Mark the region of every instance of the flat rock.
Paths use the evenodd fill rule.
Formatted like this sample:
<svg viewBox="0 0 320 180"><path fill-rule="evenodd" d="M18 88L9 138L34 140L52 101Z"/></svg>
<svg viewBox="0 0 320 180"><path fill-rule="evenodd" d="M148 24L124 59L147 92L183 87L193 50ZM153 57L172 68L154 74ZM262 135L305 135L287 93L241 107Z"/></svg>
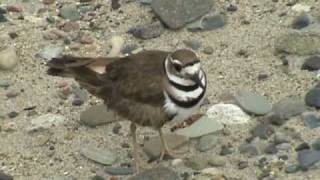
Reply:
<svg viewBox="0 0 320 180"><path fill-rule="evenodd" d="M320 127L320 115L318 113L314 112L304 112L302 115L304 122L304 123L307 127L311 128L311 129Z"/></svg>
<svg viewBox="0 0 320 180"><path fill-rule="evenodd" d="M320 69L320 56L312 56L308 58L307 58L302 66L302 68L300 69L304 70L315 71Z"/></svg>
<svg viewBox="0 0 320 180"><path fill-rule="evenodd" d="M89 159L101 164L106 165L112 165L117 159L116 154L112 152L107 149L97 148L90 146L83 146L85 147L81 147L80 152L82 155Z"/></svg>
<svg viewBox="0 0 320 180"><path fill-rule="evenodd" d="M146 170L134 176L129 178L128 180L150 180L154 179L161 180L181 180L179 174L169 168L161 166Z"/></svg>
<svg viewBox="0 0 320 180"><path fill-rule="evenodd" d="M320 35L319 33L309 32L300 32L294 31L283 35L279 37L277 41L275 42L275 46L276 52L283 53L293 54L298 55L314 55L320 53Z"/></svg>
<svg viewBox="0 0 320 180"><path fill-rule="evenodd" d="M123 167L108 167L108 166L104 168L104 171L109 174L112 175L129 175L134 173L134 172L133 168Z"/></svg>
<svg viewBox="0 0 320 180"><path fill-rule="evenodd" d="M153 0L151 4L151 6L153 10L158 16L169 28L173 29L177 29L183 27L185 24L193 21L207 13L211 8L213 5L213 1L211 0Z"/></svg>
<svg viewBox="0 0 320 180"><path fill-rule="evenodd" d="M60 13L59 13L62 18L72 20L79 20L80 18L80 12L78 10L77 6L73 4L67 4L69 5L65 5L60 9Z"/></svg>
<svg viewBox="0 0 320 180"><path fill-rule="evenodd" d="M190 157L187 157L185 160L185 165L193 169L194 170L200 170L204 169L207 165L208 164L208 160L203 156L199 155L194 155Z"/></svg>
<svg viewBox="0 0 320 180"><path fill-rule="evenodd" d="M238 105L245 111L252 114L259 115L264 115L271 111L272 107L272 105L268 102L267 98L258 94L252 92L246 91L240 91L235 95L235 99Z"/></svg>
<svg viewBox="0 0 320 180"><path fill-rule="evenodd" d="M12 47L10 47L5 49L1 51L0 52L0 69L6 70L10 70L14 68L17 65L18 61L18 57L16 53L14 48Z"/></svg>
<svg viewBox="0 0 320 180"><path fill-rule="evenodd" d="M217 155L213 155L209 157L208 158L208 164L212 166L217 167L224 166L226 163L226 158L222 156Z"/></svg>
<svg viewBox="0 0 320 180"><path fill-rule="evenodd" d="M311 106L309 107L313 107L320 108L320 90L319 83L317 86L313 88L309 91L307 93L305 96L305 101L306 105Z"/></svg>
<svg viewBox="0 0 320 180"><path fill-rule="evenodd" d="M159 136L157 136L149 139L148 141L144 142L144 146L143 149L151 160L155 159L159 157L162 151L163 147ZM189 138L188 138L184 136L171 133L172 134L165 134L164 137L170 149L174 149L179 147L183 145L188 142Z"/></svg>
<svg viewBox="0 0 320 180"><path fill-rule="evenodd" d="M164 28L161 22L158 21L150 24L141 25L138 25L134 27L130 28L128 32L132 34L134 37L142 39L150 39L158 37L162 34L164 33Z"/></svg>
<svg viewBox="0 0 320 180"><path fill-rule="evenodd" d="M5 88L9 87L11 84L11 82L7 80L4 80L0 79L0 87Z"/></svg>
<svg viewBox="0 0 320 180"><path fill-rule="evenodd" d="M107 109L107 107L103 104L99 104L101 105L96 105L92 106L86 110L80 113L80 120L83 124L91 127L95 127L101 125L113 122L117 121L116 120L116 119L113 112L112 111Z"/></svg>
<svg viewBox="0 0 320 180"><path fill-rule="evenodd" d="M48 129L52 127L58 126L64 123L66 119L65 117L60 115L49 113L48 114L42 115L36 118L31 120L31 125L27 128L29 132L31 132Z"/></svg>
<svg viewBox="0 0 320 180"><path fill-rule="evenodd" d="M239 124L243 124L248 123L249 119L250 121L250 116L243 112L241 108L236 105L232 104L217 104L210 107L207 112L207 116L211 119L221 123L224 124L234 125Z"/></svg>
<svg viewBox="0 0 320 180"><path fill-rule="evenodd" d="M262 139L267 139L273 134L275 130L274 130L273 126L272 126L268 124L259 124L251 130L251 134L252 132L253 137L258 137Z"/></svg>
<svg viewBox="0 0 320 180"><path fill-rule="evenodd" d="M225 19L220 15L215 15L213 16L207 16L200 19L194 22L187 25L187 29L192 32L201 31L205 31L214 30L220 28L222 28L225 24Z"/></svg>
<svg viewBox="0 0 320 180"><path fill-rule="evenodd" d="M250 156L257 156L259 153L259 151L255 145L251 144L243 144L239 146L239 152L242 154L248 154Z"/></svg>
<svg viewBox="0 0 320 180"><path fill-rule="evenodd" d="M204 152L209 150L213 148L218 142L218 138L216 134L207 134L209 135L205 135L200 138L198 142L197 148L200 152Z"/></svg>
<svg viewBox="0 0 320 180"><path fill-rule="evenodd" d="M314 150L320 151L320 138L318 138L314 140L311 145Z"/></svg>
<svg viewBox="0 0 320 180"><path fill-rule="evenodd" d="M310 167L314 164L320 161L320 151L310 150L303 150L298 152L298 161L300 168L304 169L308 169Z"/></svg>
<svg viewBox="0 0 320 180"><path fill-rule="evenodd" d="M13 177L0 171L0 180L13 180Z"/></svg>
<svg viewBox="0 0 320 180"><path fill-rule="evenodd" d="M51 45L49 45L45 47L37 54L42 58L48 60L52 60L50 59L55 58L59 56L60 56L63 51L63 47L59 46Z"/></svg>
<svg viewBox="0 0 320 180"><path fill-rule="evenodd" d="M203 116L195 122L189 126L185 128L179 129L174 133L191 138L201 137L201 136L219 131L223 129L223 125L214 118L211 118L205 115Z"/></svg>

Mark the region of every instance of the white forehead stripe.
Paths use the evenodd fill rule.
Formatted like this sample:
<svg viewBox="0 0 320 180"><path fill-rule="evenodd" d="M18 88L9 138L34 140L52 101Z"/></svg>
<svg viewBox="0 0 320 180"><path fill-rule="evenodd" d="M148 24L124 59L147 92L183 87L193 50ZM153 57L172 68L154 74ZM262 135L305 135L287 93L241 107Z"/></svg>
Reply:
<svg viewBox="0 0 320 180"><path fill-rule="evenodd" d="M191 66L189 66L183 69L182 71L187 74L191 74L191 75L196 73L200 71L200 62L198 63L196 63Z"/></svg>
<svg viewBox="0 0 320 180"><path fill-rule="evenodd" d="M182 65L180 64L182 64L179 60L173 59L172 58L172 62L178 64Z"/></svg>

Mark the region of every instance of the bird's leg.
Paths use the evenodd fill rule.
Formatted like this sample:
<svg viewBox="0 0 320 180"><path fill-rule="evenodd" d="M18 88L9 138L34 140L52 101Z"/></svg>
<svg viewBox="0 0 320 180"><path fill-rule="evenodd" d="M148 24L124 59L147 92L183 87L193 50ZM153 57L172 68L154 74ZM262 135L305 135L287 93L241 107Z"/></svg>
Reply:
<svg viewBox="0 0 320 180"><path fill-rule="evenodd" d="M138 145L136 135L136 125L135 123L131 123L131 124L130 128L133 141L133 155L134 161L133 159L135 171L137 173L139 173L140 169L140 160L138 152Z"/></svg>
<svg viewBox="0 0 320 180"><path fill-rule="evenodd" d="M160 138L162 145L163 146L162 151L160 155L160 160L163 160L164 156L167 155L171 157L172 158L176 157L175 156L174 153L171 152L165 139L161 128L158 130Z"/></svg>

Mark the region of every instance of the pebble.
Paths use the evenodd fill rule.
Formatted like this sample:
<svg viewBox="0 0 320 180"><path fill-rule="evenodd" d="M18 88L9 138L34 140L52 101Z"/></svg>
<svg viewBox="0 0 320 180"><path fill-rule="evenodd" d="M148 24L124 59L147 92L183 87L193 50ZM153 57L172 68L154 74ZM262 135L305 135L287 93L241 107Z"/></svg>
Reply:
<svg viewBox="0 0 320 180"><path fill-rule="evenodd" d="M17 130L17 124L15 122L9 121L10 122L5 122L1 128L0 126L0 132L1 130L1 129L6 132L12 132Z"/></svg>
<svg viewBox="0 0 320 180"><path fill-rule="evenodd" d="M198 50L201 46L201 42L197 40L185 40L183 41L186 46L194 50Z"/></svg>
<svg viewBox="0 0 320 180"><path fill-rule="evenodd" d="M44 130L48 129L54 126L55 127L60 125L64 123L66 119L65 117L60 115L49 113L48 113L35 118L30 121L30 124L28 128L27 126L27 130L30 132L34 132L37 131Z"/></svg>
<svg viewBox="0 0 320 180"><path fill-rule="evenodd" d="M129 54L127 55L132 54L133 51L139 47L135 44L129 44L127 45L126 45L121 49L121 53L125 55L127 54Z"/></svg>
<svg viewBox="0 0 320 180"><path fill-rule="evenodd" d="M161 180L181 180L181 179L178 173L169 168L165 167L160 165L160 166L149 169L146 170L140 173L135 175L135 176L128 178L128 180L154 180L152 179Z"/></svg>
<svg viewBox="0 0 320 180"><path fill-rule="evenodd" d="M0 180L13 180L13 177L10 175L4 173L0 171Z"/></svg>
<svg viewBox="0 0 320 180"><path fill-rule="evenodd" d="M151 161L159 157L163 149L161 141L159 136L155 136L157 137L153 137L148 140L144 142L144 146L143 149ZM189 138L186 137L181 135L173 134L165 134L164 137L165 138L169 148L171 149L175 149L187 143L189 139Z"/></svg>
<svg viewBox="0 0 320 180"><path fill-rule="evenodd" d="M193 138L200 137L204 135L213 133L219 131L223 129L223 125L215 119L218 119L216 118L210 118L209 116L203 115L205 116L200 117L197 121L191 124L190 126L176 130L175 133L181 135L191 138Z"/></svg>
<svg viewBox="0 0 320 180"><path fill-rule="evenodd" d="M295 164L291 164L293 165L289 165L285 168L285 172L288 173L294 173L298 171L299 171L299 166Z"/></svg>
<svg viewBox="0 0 320 180"><path fill-rule="evenodd" d="M292 148L290 143L283 143L276 145L276 148L279 150L287 151L291 149Z"/></svg>
<svg viewBox="0 0 320 180"><path fill-rule="evenodd" d="M278 150L274 144L270 144L265 148L264 152L267 154L275 154L279 151Z"/></svg>
<svg viewBox="0 0 320 180"><path fill-rule="evenodd" d="M249 167L249 162L247 161L240 161L238 164L238 169L241 170L246 168Z"/></svg>
<svg viewBox="0 0 320 180"><path fill-rule="evenodd" d="M152 9L154 12L168 27L172 29L178 29L182 27L187 23L194 21L208 12L209 12L213 5L213 1L209 0L191 0L187 1L181 0L153 0L151 4Z"/></svg>
<svg viewBox="0 0 320 180"><path fill-rule="evenodd" d="M200 138L198 142L197 149L201 152L205 152L211 149L218 144L218 138L216 134L207 134L209 135L205 135Z"/></svg>
<svg viewBox="0 0 320 180"><path fill-rule="evenodd" d="M83 35L80 39L80 43L83 44L90 44L94 43L95 40L93 40L95 39L88 35Z"/></svg>
<svg viewBox="0 0 320 180"><path fill-rule="evenodd" d="M258 137L262 139L267 139L273 134L275 130L274 129L271 125L267 124L258 124L256 127L251 130L251 132L253 136L254 137Z"/></svg>
<svg viewBox="0 0 320 180"><path fill-rule="evenodd" d="M68 34L65 32L61 30L56 29L52 29L47 31L43 34L44 39L49 40L56 40L60 39L67 38Z"/></svg>
<svg viewBox="0 0 320 180"><path fill-rule="evenodd" d="M303 121L304 119L304 124L308 127L312 129L320 127L320 115L316 112L304 112L302 115Z"/></svg>
<svg viewBox="0 0 320 180"><path fill-rule="evenodd" d="M298 159L299 165L302 170L306 170L316 163L320 161L320 151L310 150L303 150L298 152Z"/></svg>
<svg viewBox="0 0 320 180"><path fill-rule="evenodd" d="M320 151L320 138L317 138L311 145L314 150Z"/></svg>
<svg viewBox="0 0 320 180"><path fill-rule="evenodd" d="M213 54L214 50L212 46L209 46L205 47L203 51L204 53L209 55Z"/></svg>
<svg viewBox="0 0 320 180"><path fill-rule="evenodd" d="M172 159L171 165L174 166L179 166L183 164L183 160L181 159L174 159L173 161Z"/></svg>
<svg viewBox="0 0 320 180"><path fill-rule="evenodd" d="M247 114L243 112L241 108L236 105L232 104L217 104L210 107L209 108L206 114L210 119L214 119L219 122L223 124L231 125L244 124L249 122L250 118Z"/></svg>
<svg viewBox="0 0 320 180"><path fill-rule="evenodd" d="M307 58L302 66L302 68L300 69L304 70L315 71L320 69L320 56L312 56L308 58Z"/></svg>
<svg viewBox="0 0 320 180"><path fill-rule="evenodd" d="M8 5L6 8L8 12L18 12L16 13L21 12L22 12L22 7L16 4L10 4L12 5Z"/></svg>
<svg viewBox="0 0 320 180"><path fill-rule="evenodd" d="M65 5L60 9L60 13L59 13L62 18L72 20L72 21L79 20L80 18L80 14L76 6L77 5L71 4L67 5Z"/></svg>
<svg viewBox="0 0 320 180"><path fill-rule="evenodd" d="M134 37L142 39L150 39L158 37L162 34L164 33L164 28L160 21L159 23L159 21L149 24L142 25L138 25L129 29L128 32L129 33L133 35Z"/></svg>
<svg viewBox="0 0 320 180"><path fill-rule="evenodd" d="M100 148L96 148L92 146L82 146L80 150L80 153L87 158L101 164L106 165L111 165L116 162L117 158L115 153L110 151L107 149Z"/></svg>
<svg viewBox="0 0 320 180"><path fill-rule="evenodd" d="M207 166L208 162L206 158L200 155L194 155L185 159L185 165L193 169L194 170L201 170L205 168Z"/></svg>
<svg viewBox="0 0 320 180"><path fill-rule="evenodd" d="M293 29L301 29L306 27L310 24L310 20L308 15L299 15L301 16L297 16L292 23L292 25L291 25Z"/></svg>
<svg viewBox="0 0 320 180"><path fill-rule="evenodd" d="M152 1L153 0L138 0L140 3L148 5L151 5Z"/></svg>
<svg viewBox="0 0 320 180"><path fill-rule="evenodd" d="M205 175L210 176L210 179L215 180L224 180L224 176L222 172L219 172L221 171L215 168L206 168L202 170L201 169L201 174Z"/></svg>
<svg viewBox="0 0 320 180"><path fill-rule="evenodd" d="M223 145L221 146L221 150L219 154L222 156L225 156L233 153L233 151L230 147Z"/></svg>
<svg viewBox="0 0 320 180"><path fill-rule="evenodd" d="M105 180L105 178L101 176L97 175L94 176L90 179L93 180Z"/></svg>
<svg viewBox="0 0 320 180"><path fill-rule="evenodd" d="M300 151L310 149L310 147L308 143L304 142L300 144L295 148L295 151Z"/></svg>
<svg viewBox="0 0 320 180"><path fill-rule="evenodd" d="M20 93L17 91L10 91L6 93L7 98L13 98L17 97Z"/></svg>
<svg viewBox="0 0 320 180"><path fill-rule="evenodd" d="M12 70L18 63L18 57L14 48L13 47L9 47L1 51L0 52L0 69L7 70Z"/></svg>
<svg viewBox="0 0 320 180"><path fill-rule="evenodd" d="M0 79L0 87L5 88L9 87L11 84L11 82L7 80L4 80Z"/></svg>
<svg viewBox="0 0 320 180"><path fill-rule="evenodd" d="M10 118L14 118L18 116L19 114L19 113L15 111L10 111L12 112L8 113L8 117Z"/></svg>
<svg viewBox="0 0 320 180"><path fill-rule="evenodd" d="M294 11L298 12L299 13L306 13L311 11L311 6L303 4L298 3L294 5L294 7L293 5L291 9Z"/></svg>
<svg viewBox="0 0 320 180"><path fill-rule="evenodd" d="M109 174L112 175L130 175L134 173L134 170L132 168L124 167L108 167L108 166L104 168L104 171Z"/></svg>
<svg viewBox="0 0 320 180"><path fill-rule="evenodd" d="M75 96L72 102L72 105L75 106L80 106L84 103L82 99L77 96Z"/></svg>
<svg viewBox="0 0 320 180"><path fill-rule="evenodd" d="M282 143L286 143L290 142L290 137L286 136L285 134L280 132L276 132L274 136L274 143L277 145Z"/></svg>
<svg viewBox="0 0 320 180"><path fill-rule="evenodd" d="M225 166L226 162L226 158L222 156L216 155L212 154L214 155L209 156L208 159L208 164L212 166L217 167Z"/></svg>
<svg viewBox="0 0 320 180"><path fill-rule="evenodd" d="M257 156L259 153L258 149L257 148L257 147L252 144L242 144L241 146L240 144L239 151L241 154L248 154L250 156Z"/></svg>
<svg viewBox="0 0 320 180"><path fill-rule="evenodd" d="M268 102L267 98L258 94L252 92L246 91L240 91L235 95L235 99L238 105L245 111L252 114L259 115L264 115L271 111L272 107L272 105Z"/></svg>
<svg viewBox="0 0 320 180"><path fill-rule="evenodd" d="M78 22L72 21L66 21L66 22L62 24L63 25L59 27L63 30L63 31L68 32L76 31L80 29L80 24Z"/></svg>
<svg viewBox="0 0 320 180"><path fill-rule="evenodd" d="M82 112L81 112L80 116L80 120L83 124L88 126L90 127L94 127L105 124L109 123L114 122L117 120L114 114L111 110L108 110L106 106L103 104L99 104L101 105L94 105Z"/></svg>
<svg viewBox="0 0 320 180"><path fill-rule="evenodd" d="M311 107L320 108L320 87L318 87L318 84L317 86L308 91L306 95L305 96L305 101L306 105L310 106Z"/></svg>
<svg viewBox="0 0 320 180"><path fill-rule="evenodd" d="M187 29L192 32L201 31L205 31L214 30L220 28L221 28L225 25L225 21L223 17L220 15L216 15L212 16L207 16L196 21L192 23L187 26Z"/></svg>
<svg viewBox="0 0 320 180"><path fill-rule="evenodd" d="M238 7L236 5L232 4L231 4L227 7L227 11L234 12L238 10Z"/></svg>
<svg viewBox="0 0 320 180"><path fill-rule="evenodd" d="M45 47L37 54L42 58L47 60L51 60L52 58L56 58L60 56L63 51L63 47L53 45L49 45Z"/></svg>

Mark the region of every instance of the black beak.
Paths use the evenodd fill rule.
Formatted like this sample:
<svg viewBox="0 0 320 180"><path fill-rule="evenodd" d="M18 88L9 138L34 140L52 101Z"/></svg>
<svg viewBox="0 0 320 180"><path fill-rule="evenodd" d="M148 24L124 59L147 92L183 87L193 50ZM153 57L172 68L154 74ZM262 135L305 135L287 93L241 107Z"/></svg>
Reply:
<svg viewBox="0 0 320 180"><path fill-rule="evenodd" d="M194 74L192 77L191 75L191 80L192 80L202 88L204 88L204 87L199 76L199 73Z"/></svg>

